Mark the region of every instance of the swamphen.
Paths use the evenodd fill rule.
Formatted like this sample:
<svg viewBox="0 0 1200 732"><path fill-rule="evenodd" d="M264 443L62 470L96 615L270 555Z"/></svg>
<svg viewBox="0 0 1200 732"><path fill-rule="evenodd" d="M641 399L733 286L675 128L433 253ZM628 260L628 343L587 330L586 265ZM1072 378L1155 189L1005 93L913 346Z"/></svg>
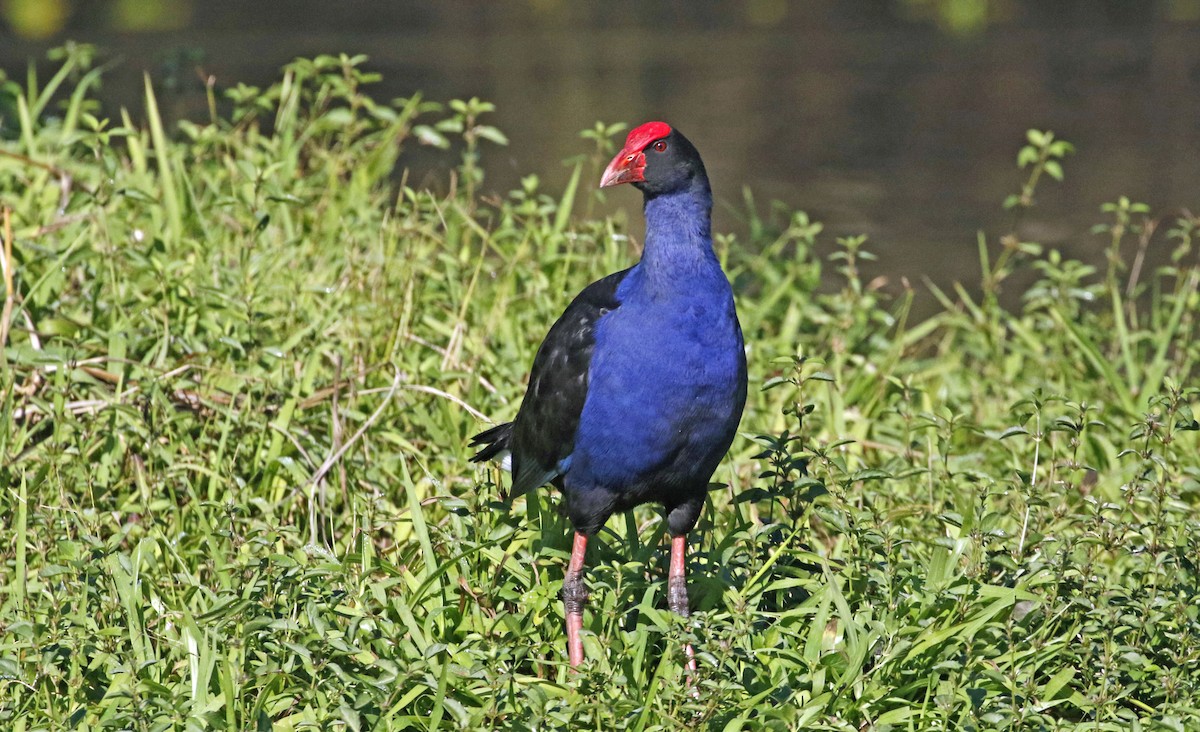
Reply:
<svg viewBox="0 0 1200 732"><path fill-rule="evenodd" d="M600 188L629 182L643 192L646 224L645 250L639 263L587 286L551 328L534 359L529 385L516 419L476 435L470 444L483 447L472 461L483 461L510 453L513 497L550 482L564 492L566 513L575 530L573 549L563 586L569 661L573 668L583 662L582 611L588 595L583 577L587 538L597 533L611 515L651 501L663 504L672 541L668 583L668 606L683 617L689 614L685 568L686 538L702 511L709 479L729 447L743 411L747 386L745 353L732 290L711 245L711 188L698 151L684 136L663 122L648 122L631 131L623 148L603 172ZM689 669L695 668L691 646L686 648Z"/></svg>

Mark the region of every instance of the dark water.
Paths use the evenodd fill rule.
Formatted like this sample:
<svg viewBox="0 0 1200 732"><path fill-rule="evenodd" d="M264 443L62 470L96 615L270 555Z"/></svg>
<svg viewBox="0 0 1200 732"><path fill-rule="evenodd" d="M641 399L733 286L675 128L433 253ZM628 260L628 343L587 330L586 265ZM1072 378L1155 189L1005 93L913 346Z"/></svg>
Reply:
<svg viewBox="0 0 1200 732"><path fill-rule="evenodd" d="M91 41L124 60L104 88L112 101L137 106L141 69L182 80L169 108L203 118L203 95L188 59L200 54L199 65L222 85L270 83L280 66L295 57L344 51L367 53L384 78L376 92L382 99L422 91L431 99L479 96L499 105L493 122L509 135L511 146L487 152L488 186L503 190L527 173L538 173L552 190L568 177L561 160L589 150L577 131L604 122L666 119L691 137L704 154L718 198L740 206L742 186L750 186L760 203L776 198L825 222L831 234L866 233L880 260L874 269L892 281L928 275L940 283L977 280L976 231L1003 234L1009 222L1000 202L1020 185L1014 157L1029 126L1052 130L1079 148L1066 164L1066 184L1045 183L1035 212L1022 225L1023 236L1099 262L1103 242L1087 230L1100 219L1099 206L1124 194L1162 211L1200 207L1200 23L1200 2L1031 2L990 0L988 23L962 34L911 12L917 0L886 2L615 2L588 4L552 0L512 3L242 2L167 2L182 13L172 31L120 32L102 3L74 3L59 36ZM51 42L22 40L8 32L0 40L0 67L20 79L26 58L37 55ZM735 217L722 209L716 227L737 228Z"/></svg>

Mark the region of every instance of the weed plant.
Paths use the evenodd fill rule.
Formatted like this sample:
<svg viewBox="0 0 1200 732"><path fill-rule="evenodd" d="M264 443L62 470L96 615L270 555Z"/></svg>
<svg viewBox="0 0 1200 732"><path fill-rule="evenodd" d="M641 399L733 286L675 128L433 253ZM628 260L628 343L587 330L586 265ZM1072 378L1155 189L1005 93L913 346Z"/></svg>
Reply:
<svg viewBox="0 0 1200 732"><path fill-rule="evenodd" d="M1070 145L1035 130L1021 150L1011 232L979 241L980 285L939 292L940 313L919 323L907 318L914 291L891 295L861 274L871 244L858 237L831 242L806 214L739 203L746 234L719 236L716 248L735 284L749 352L752 392L737 440L694 537L692 619L683 622L665 609L665 525L652 508L612 521L594 544L582 674L567 672L559 593L570 533L551 490L509 507L499 501L501 473L467 464L469 435L515 413L536 345L575 291L638 256L627 219L594 216L594 181L620 127L597 125L561 196L549 196L532 173L508 195L482 198L481 148L506 142L486 121L490 103L372 99L362 57L323 57L290 63L276 85L211 93L211 119L165 126L148 80L144 110L102 119L95 96L102 79L89 46L60 48L50 81L3 82L9 139L0 143L4 300L0 390L0 728L23 731L80 729L1187 730L1200 729L1200 475L1196 387L1200 219L1157 215L1125 198L1103 208L1096 236L1109 253L1101 266L1070 260L1019 235L1038 187L1062 178ZM414 145L446 147L446 173L430 188L396 179ZM690 688L683 678L682 643L698 648L699 671ZM1167 267L1145 266L1150 248L1172 249Z"/></svg>

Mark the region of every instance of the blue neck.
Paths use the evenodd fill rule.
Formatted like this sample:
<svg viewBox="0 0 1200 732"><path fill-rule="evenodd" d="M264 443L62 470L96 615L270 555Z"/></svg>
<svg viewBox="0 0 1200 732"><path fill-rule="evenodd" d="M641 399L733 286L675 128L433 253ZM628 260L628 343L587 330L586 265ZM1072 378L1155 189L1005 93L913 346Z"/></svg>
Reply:
<svg viewBox="0 0 1200 732"><path fill-rule="evenodd" d="M662 293L695 287L714 273L724 278L712 246L711 229L712 198L707 181L702 176L696 178L688 189L673 192L647 196L645 200L646 238L644 252L639 266L646 286L649 290Z"/></svg>

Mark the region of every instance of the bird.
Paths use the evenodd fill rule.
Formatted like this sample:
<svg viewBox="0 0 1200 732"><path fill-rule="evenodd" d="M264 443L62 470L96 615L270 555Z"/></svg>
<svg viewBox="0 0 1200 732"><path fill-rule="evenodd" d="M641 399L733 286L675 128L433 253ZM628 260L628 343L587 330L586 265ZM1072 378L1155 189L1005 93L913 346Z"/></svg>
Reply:
<svg viewBox="0 0 1200 732"><path fill-rule="evenodd" d="M732 443L745 405L747 386L746 354L732 287L713 249L711 222L712 192L699 151L683 134L663 121L651 121L631 129L623 147L602 173L600 189L628 183L642 192L646 230L642 255L636 264L591 283L574 298L549 330L534 359L526 391L515 419L475 435L469 445L480 448L471 461L504 460L512 472L509 500L548 483L558 488L575 535L562 589L570 668L576 669L585 661L581 635L586 601L585 556L588 542L612 515L648 503L662 504L671 540L667 594L669 609L686 618L690 612L686 574L687 539L703 509L711 477ZM696 671L694 648L684 645L688 673Z"/></svg>

